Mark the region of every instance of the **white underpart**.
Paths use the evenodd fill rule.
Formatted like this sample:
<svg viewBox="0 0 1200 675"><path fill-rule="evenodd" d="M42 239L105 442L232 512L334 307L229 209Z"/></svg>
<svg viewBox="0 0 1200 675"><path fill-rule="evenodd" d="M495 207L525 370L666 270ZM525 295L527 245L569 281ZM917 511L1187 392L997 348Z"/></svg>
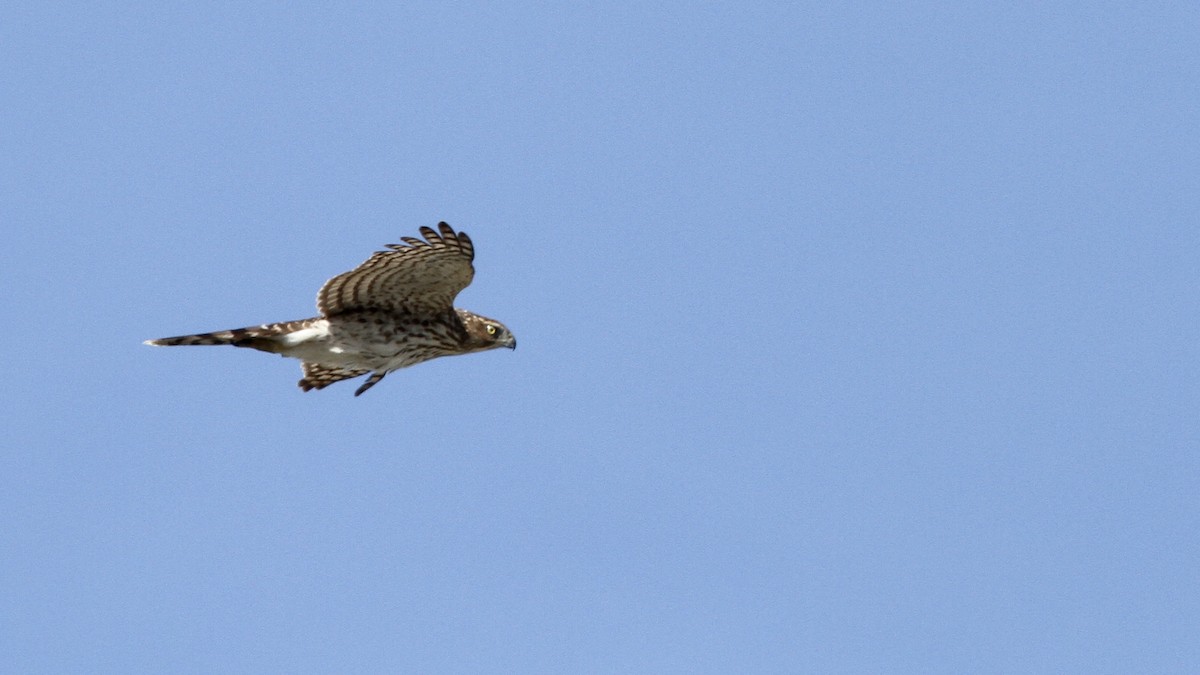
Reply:
<svg viewBox="0 0 1200 675"><path fill-rule="evenodd" d="M430 357L424 356L419 358L411 352L403 352L400 345L379 336L360 336L342 326L340 330L332 330L328 320L320 320L309 326L275 338L281 355L323 365L381 372L387 372L412 365Z"/></svg>
<svg viewBox="0 0 1200 675"><path fill-rule="evenodd" d="M334 339L327 320L322 320L308 327L280 336L277 340L283 348L281 354L306 361L334 366L353 366L361 357L355 354L348 354L344 346Z"/></svg>
<svg viewBox="0 0 1200 675"><path fill-rule="evenodd" d="M286 334L281 339L282 344L289 347L297 346L313 340L319 340L329 337L330 333L329 328L329 324L327 320L323 320L312 326Z"/></svg>
<svg viewBox="0 0 1200 675"><path fill-rule="evenodd" d="M394 349L389 345L364 344L354 338L345 331L337 332L332 331L328 320L321 320L305 328L298 330L276 338L281 347L280 353L285 356L323 365L372 370L381 369L389 369L389 362L393 356Z"/></svg>

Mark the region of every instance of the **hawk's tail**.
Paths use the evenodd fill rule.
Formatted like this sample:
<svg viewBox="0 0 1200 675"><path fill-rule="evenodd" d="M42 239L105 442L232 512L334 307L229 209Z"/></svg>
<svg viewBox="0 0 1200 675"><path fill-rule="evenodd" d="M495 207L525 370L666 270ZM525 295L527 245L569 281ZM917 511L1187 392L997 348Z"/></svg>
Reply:
<svg viewBox="0 0 1200 675"><path fill-rule="evenodd" d="M143 344L158 346L198 346L229 345L252 348L276 353L278 345L275 339L306 327L310 320L302 320L205 333L148 340Z"/></svg>

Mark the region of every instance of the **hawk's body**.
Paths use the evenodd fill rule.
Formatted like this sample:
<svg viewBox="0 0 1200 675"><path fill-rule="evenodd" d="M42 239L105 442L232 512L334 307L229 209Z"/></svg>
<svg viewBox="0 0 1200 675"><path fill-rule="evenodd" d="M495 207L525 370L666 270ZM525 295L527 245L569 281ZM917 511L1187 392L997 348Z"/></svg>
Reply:
<svg viewBox="0 0 1200 675"><path fill-rule="evenodd" d="M228 345L247 347L303 360L304 377L298 384L305 391L322 388L338 381L373 373L355 393L357 397L391 371L442 356L482 351L499 347L515 348L515 338L501 323L452 306L454 298L473 278L473 246L468 236L441 222L438 230L420 228L426 240L404 237L405 244L389 245L389 251L378 252L361 265L326 282L318 296L319 318L147 341L154 345Z"/></svg>

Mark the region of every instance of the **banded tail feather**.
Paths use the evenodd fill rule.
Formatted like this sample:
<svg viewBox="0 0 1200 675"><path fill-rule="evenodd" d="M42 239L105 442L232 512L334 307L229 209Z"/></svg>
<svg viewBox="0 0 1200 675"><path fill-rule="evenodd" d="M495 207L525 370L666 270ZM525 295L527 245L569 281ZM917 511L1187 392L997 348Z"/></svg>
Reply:
<svg viewBox="0 0 1200 675"><path fill-rule="evenodd" d="M277 353L280 346L277 339L308 326L311 320L301 320L204 333L147 340L143 344L155 346L207 346L228 345L251 348L269 352Z"/></svg>

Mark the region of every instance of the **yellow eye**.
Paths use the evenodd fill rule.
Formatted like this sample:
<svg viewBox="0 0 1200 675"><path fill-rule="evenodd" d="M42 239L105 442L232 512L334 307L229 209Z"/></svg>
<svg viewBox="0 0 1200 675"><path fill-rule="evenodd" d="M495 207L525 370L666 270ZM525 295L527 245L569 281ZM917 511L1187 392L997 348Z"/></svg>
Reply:
<svg viewBox="0 0 1200 675"><path fill-rule="evenodd" d="M497 332L497 326L489 324L486 327L486 332L490 335L495 335Z"/></svg>

